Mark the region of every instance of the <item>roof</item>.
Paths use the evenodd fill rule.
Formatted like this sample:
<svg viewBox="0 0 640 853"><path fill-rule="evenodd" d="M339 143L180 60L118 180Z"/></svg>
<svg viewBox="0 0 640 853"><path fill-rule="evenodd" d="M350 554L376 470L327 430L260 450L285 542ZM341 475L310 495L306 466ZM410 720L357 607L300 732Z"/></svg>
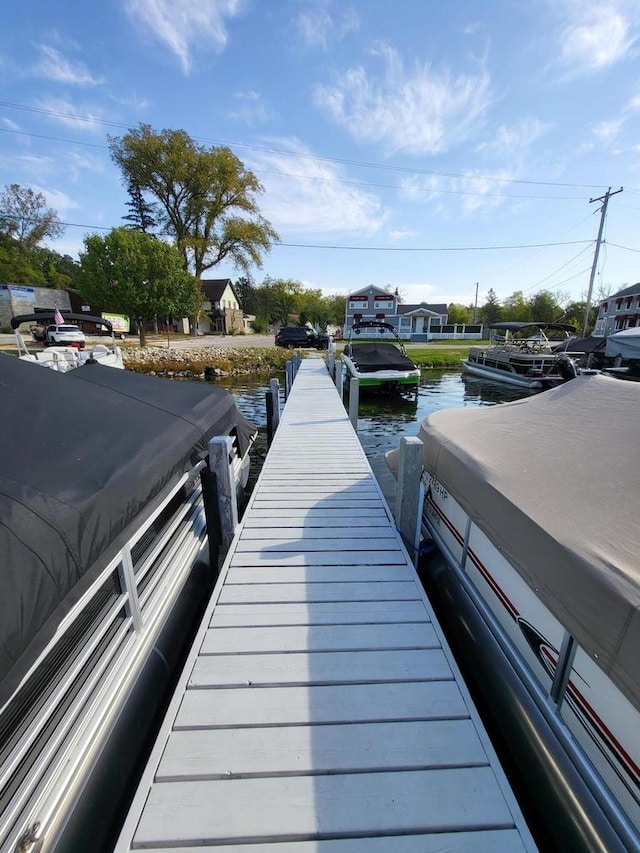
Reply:
<svg viewBox="0 0 640 853"><path fill-rule="evenodd" d="M0 589L0 703L51 636L70 607L108 563L177 480L207 453L209 438L237 431L241 453L245 453L255 428L239 412L230 393L203 382L171 381L92 363L60 374L6 354L0 354L0 373L6 397L22 403L0 409L0 555Z"/></svg>
<svg viewBox="0 0 640 853"><path fill-rule="evenodd" d="M599 304L605 303L618 298L627 296L631 295L640 294L640 283L636 283L605 298L601 300Z"/></svg>
<svg viewBox="0 0 640 853"><path fill-rule="evenodd" d="M379 287L375 285L369 285L359 289L350 293L348 298L365 294L367 294L372 291L390 298L397 298L396 294L393 293L384 288Z"/></svg>
<svg viewBox="0 0 640 853"><path fill-rule="evenodd" d="M236 300L240 301L230 278L224 279L201 279L201 288L206 297L212 304L220 301L226 288L230 287L234 294Z"/></svg>
<svg viewBox="0 0 640 853"><path fill-rule="evenodd" d="M450 409L436 412L421 421L424 465L451 494L576 640L601 666L633 704L640 709L640 566L638 559L640 488L640 456L637 451L637 414L640 408L640 384L598 375L581 377L533 397L492 407Z"/></svg>
<svg viewBox="0 0 640 853"><path fill-rule="evenodd" d="M448 315L448 307L445 303L435 304L419 303L421 304L399 304L397 308L397 314L402 315L409 314L419 310L419 309L423 309L439 316Z"/></svg>

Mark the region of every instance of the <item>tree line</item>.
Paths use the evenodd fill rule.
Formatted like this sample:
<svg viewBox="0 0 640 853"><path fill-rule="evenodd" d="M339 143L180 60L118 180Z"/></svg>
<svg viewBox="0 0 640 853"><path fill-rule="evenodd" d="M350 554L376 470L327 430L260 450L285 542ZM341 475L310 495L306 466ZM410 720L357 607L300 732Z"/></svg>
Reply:
<svg viewBox="0 0 640 853"><path fill-rule="evenodd" d="M128 198L122 226L103 234L87 234L78 261L44 247L43 241L61 236L64 228L55 210L48 207L44 195L11 183L0 195L0 277L1 281L79 290L84 300L138 320L142 344L144 340L144 325L159 317L196 317L201 308L200 278L226 260L242 273L235 284L242 310L256 316L256 330L263 331L273 324L295 320L324 328L329 324L342 325L345 313L345 296L324 296L320 290L305 288L299 280L266 278L256 285L249 272L262 267L266 253L280 240L276 231L260 211L258 199L264 190L257 178L226 146L199 146L184 130L155 130L143 123L120 137L109 137L110 158L119 169ZM543 290L528 298L519 290L501 303L491 289L484 304L479 307L449 304L449 322L470 324L475 321L487 324L499 320L532 320L572 322L581 327L585 304Z"/></svg>

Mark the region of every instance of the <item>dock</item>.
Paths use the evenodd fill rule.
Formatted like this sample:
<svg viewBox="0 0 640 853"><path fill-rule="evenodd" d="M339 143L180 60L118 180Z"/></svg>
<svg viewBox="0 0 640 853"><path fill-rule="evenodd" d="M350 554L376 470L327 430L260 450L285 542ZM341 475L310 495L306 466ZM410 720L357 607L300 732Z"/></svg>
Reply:
<svg viewBox="0 0 640 853"><path fill-rule="evenodd" d="M463 853L504 853L537 849L396 527L394 519L322 359L302 360L260 476L234 539L125 822L116 851L264 853L419 853L453 850Z"/></svg>

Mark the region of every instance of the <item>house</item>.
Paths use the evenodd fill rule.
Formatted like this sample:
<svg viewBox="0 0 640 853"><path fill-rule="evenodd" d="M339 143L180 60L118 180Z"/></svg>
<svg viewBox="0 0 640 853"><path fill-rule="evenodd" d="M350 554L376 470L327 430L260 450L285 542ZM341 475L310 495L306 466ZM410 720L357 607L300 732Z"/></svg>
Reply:
<svg viewBox="0 0 640 853"><path fill-rule="evenodd" d="M230 334L246 331L243 313L241 309L238 297L231 280L227 279L201 279L201 285L203 300L202 308L207 317L198 319L197 331L201 334Z"/></svg>
<svg viewBox="0 0 640 853"><path fill-rule="evenodd" d="M596 337L606 337L611 334L625 329L640 326L640 283L636 283L601 301L599 307L594 329L592 335Z"/></svg>
<svg viewBox="0 0 640 853"><path fill-rule="evenodd" d="M401 338L417 341L425 341L444 336L448 315L447 304L400 304L397 289L393 294L377 286L372 285L347 296L344 334L347 335L355 320L372 320L379 319L392 324ZM446 336L453 337L453 327Z"/></svg>

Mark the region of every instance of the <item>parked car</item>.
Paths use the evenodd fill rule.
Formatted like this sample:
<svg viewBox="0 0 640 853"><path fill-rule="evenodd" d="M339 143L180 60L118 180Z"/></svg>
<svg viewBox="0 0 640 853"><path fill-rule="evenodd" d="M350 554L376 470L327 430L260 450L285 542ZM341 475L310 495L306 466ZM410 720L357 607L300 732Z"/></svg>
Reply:
<svg viewBox="0 0 640 853"><path fill-rule="evenodd" d="M282 328L276 333L275 340L275 345L287 348L306 347L312 347L318 349L328 349L329 343L331 339L331 335L318 333L315 329L304 326L287 326Z"/></svg>
<svg viewBox="0 0 640 853"><path fill-rule="evenodd" d="M53 345L74 346L80 349L84 349L85 345L85 336L82 330L78 326L70 324L62 325L50 325L46 328L45 337L45 345Z"/></svg>

